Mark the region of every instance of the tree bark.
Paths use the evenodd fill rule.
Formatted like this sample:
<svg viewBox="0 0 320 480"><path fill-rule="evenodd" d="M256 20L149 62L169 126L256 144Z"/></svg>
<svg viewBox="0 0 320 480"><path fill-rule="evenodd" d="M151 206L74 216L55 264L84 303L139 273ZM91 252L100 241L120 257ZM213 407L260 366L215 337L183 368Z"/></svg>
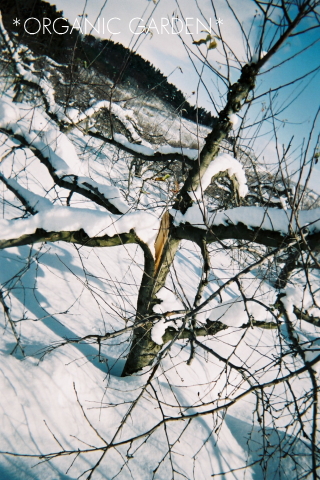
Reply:
<svg viewBox="0 0 320 480"><path fill-rule="evenodd" d="M170 215L166 211L163 216L157 238L155 244L155 258L152 254L147 245L142 242L140 245L144 252L145 265L142 280L139 291L137 305L136 321L146 321L134 331L133 338L128 357L123 371L122 376L127 376L132 374L151 364L163 346L154 343L151 337L151 331L154 324L154 320L157 316L153 311L153 306L160 302L156 295L164 285L172 263L179 245L180 240L173 236L173 228Z"/></svg>

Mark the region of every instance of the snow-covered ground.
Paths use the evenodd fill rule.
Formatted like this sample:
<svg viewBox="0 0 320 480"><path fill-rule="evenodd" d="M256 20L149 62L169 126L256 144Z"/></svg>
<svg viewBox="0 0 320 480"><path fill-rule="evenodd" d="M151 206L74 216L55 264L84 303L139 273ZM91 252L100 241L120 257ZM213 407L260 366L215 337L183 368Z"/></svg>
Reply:
<svg viewBox="0 0 320 480"><path fill-rule="evenodd" d="M99 452L80 455L70 468L78 448L88 450L105 446L112 440L117 443L149 430L163 418L157 402L162 400L165 413L177 417L217 407L227 399L240 394L248 388L248 383L232 368L223 369L224 363L200 350L190 367L186 363L189 353L182 341L177 341L164 361L153 382L153 389L145 393L120 431L119 426L132 401L139 396L149 373L120 379L124 356L129 345L123 337L106 342L99 353L97 346L86 343L63 346L45 355L48 347L90 334L101 334L125 327L125 319L133 318L143 259L137 246L116 247L99 250L58 244L39 247L21 247L1 251L1 281L4 291L10 290L12 318L24 349L25 357L15 345L15 340L7 322L2 318L3 332L1 339L1 451L38 455L73 450L75 454L33 466L39 462L33 458L1 456L1 479L75 479L98 460ZM188 478L207 479L211 475L254 464L246 470L237 470L227 476L218 474L218 478L263 478L263 471L259 463L265 442L259 423L253 422L256 399L252 393L228 409L194 419L187 428L187 419L168 426L168 435L173 446L171 457L176 470ZM271 380L278 368L268 366L280 347L277 330L246 329L245 338L243 329L234 329L247 321L237 290L231 287L223 297L224 307L209 305L205 313L212 319L219 319L232 327L204 343L217 354L251 371L257 371L266 365L266 372L256 374L262 383ZM111 449L95 472L93 478L110 479L119 472L118 478L148 479L168 449L164 428L160 427L149 437ZM283 478L284 472L295 468L290 456L278 463L280 452L276 446L280 439L285 450L292 441L295 429L286 431L287 417L279 415L275 422L266 414L265 429L270 445L270 459L265 458L268 478ZM188 278L183 287L183 296L192 298L199 273L199 252L185 242L176 257L175 276ZM218 252L214 258L214 275L208 289L208 295L218 282L224 281L231 275L232 265L225 254ZM259 287L258 300L271 304L275 294L269 284L260 286L254 275L248 275L245 282L247 295ZM300 458L299 476L310 465L310 451L300 440L289 451ZM256 320L266 320L268 316L264 308L252 303L248 308ZM170 478L170 464L168 455L154 477L161 479ZM302 377L294 383L297 393L308 389L308 379ZM285 391L281 385L277 388L277 407L281 410L281 403L286 401ZM315 336L314 329L304 326L301 332L309 342ZM172 293L171 309L181 304ZM166 285L172 291L174 283L172 278ZM30 257L29 269L24 267Z"/></svg>

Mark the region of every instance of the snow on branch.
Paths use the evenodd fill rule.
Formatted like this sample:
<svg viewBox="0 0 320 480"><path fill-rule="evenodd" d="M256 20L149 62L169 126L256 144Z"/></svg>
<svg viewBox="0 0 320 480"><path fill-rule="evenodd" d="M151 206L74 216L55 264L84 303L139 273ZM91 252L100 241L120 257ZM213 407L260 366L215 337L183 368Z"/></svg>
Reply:
<svg viewBox="0 0 320 480"><path fill-rule="evenodd" d="M175 155L179 154L192 160L198 159L198 150L196 149L174 147L167 145L159 146L155 148L148 142L143 139L136 131L129 119L134 117L132 110L126 110L119 105L105 100L94 102L87 110L81 113L74 109L67 109L67 115L73 122L78 123L92 116L102 108L106 109L119 120L122 124L129 132L134 142L135 143L129 142L127 138L123 135L118 133L114 133L113 138L120 148L124 147L132 153L135 154L141 154L145 156L152 157L158 154L163 155Z"/></svg>
<svg viewBox="0 0 320 480"><path fill-rule="evenodd" d="M100 140L116 147L135 157L137 157L143 160L155 162L159 161L162 162L173 160L183 161L189 165L194 165L194 161L198 156L198 150L187 148L173 147L169 145L161 146L157 148L148 147L144 145L136 144L129 142L124 135L115 133L113 138L106 137L100 133L92 130L88 130L87 134L92 137Z"/></svg>
<svg viewBox="0 0 320 480"><path fill-rule="evenodd" d="M136 142L140 143L143 141L139 134L137 133L132 124L127 117L131 116L131 111L123 109L123 108L116 104L106 100L102 100L94 103L88 109L81 113L77 109L71 108L66 110L67 116L75 123L79 123L91 117L101 109L106 109L117 118L130 133L132 138Z"/></svg>
<svg viewBox="0 0 320 480"><path fill-rule="evenodd" d="M0 248L5 248L9 246L7 241L11 241L15 239L19 239L33 235L40 231L42 232L40 241L45 241L46 237L45 232L49 232L47 241L53 241L62 240L71 241L60 236L59 233L67 232L66 233L83 231L87 236L84 243L90 245L90 239L98 239L104 237L112 238L124 234L135 233L138 238L148 246L152 253L154 253L154 244L157 233L159 229L159 221L157 217L151 213L143 212L133 212L122 215L117 215L88 209L58 206L52 206L49 201L50 205L44 203L40 212L26 219L8 220L0 220ZM20 244L36 243L26 238L25 242ZM52 233L56 232L56 240Z"/></svg>
<svg viewBox="0 0 320 480"><path fill-rule="evenodd" d="M115 134L114 137L117 142L122 146L129 148L132 152L146 156L152 157L158 154L167 156L170 158L179 154L183 157L187 157L191 160L195 160L198 156L198 150L194 149L187 148L173 147L169 145L165 145L158 147L154 148L150 146L140 145L135 144L131 143L121 134Z"/></svg>
<svg viewBox="0 0 320 480"><path fill-rule="evenodd" d="M128 212L129 208L126 202L122 199L122 195L117 187L110 185L103 185L86 176L81 176L81 163L74 147L66 135L61 132L57 128L53 122L43 116L38 109L31 109L29 105L15 104L9 101L0 100L0 127L9 135L13 135L13 137L25 146L30 148L35 156L45 165L56 184L69 190L79 193L116 214Z"/></svg>
<svg viewBox="0 0 320 480"><path fill-rule="evenodd" d="M102 100L94 103L86 110L82 113L74 108L70 108L66 109L66 114L68 118L73 124L77 124L91 117L101 109L106 109L119 120L122 124L129 132L132 138L133 142L131 142L123 135L119 133L113 133L113 139L102 138L95 134L96 132L88 130L88 134L95 137L100 138L124 150L133 155L138 155L146 159L155 159L150 157L162 157L158 159L164 160L165 155L167 159L172 159L172 157L182 160L184 158L194 161L198 158L198 150L189 148L175 147L169 145L165 145L154 147L140 136L135 129L130 119L133 119L133 112L123 108L119 105L106 100Z"/></svg>
<svg viewBox="0 0 320 480"><path fill-rule="evenodd" d="M184 214L172 208L170 212L174 219L174 224L177 226L182 223L192 225L205 230L215 226L231 226L241 224L252 230L257 229L265 230L279 233L284 236L296 233L299 233L300 229L304 229L305 235L320 232L320 208L299 211L294 213L290 210L285 210L273 208L255 207L239 207L219 212L206 212L206 221L204 217L203 209L197 204L193 204Z"/></svg>
<svg viewBox="0 0 320 480"><path fill-rule="evenodd" d="M155 159L150 157L160 157L160 160L176 158L181 160L186 157L188 159L193 161L198 158L198 150L189 148L175 147L169 145L165 145L154 147L148 142L143 139L136 131L129 119L133 117L133 111L124 109L120 105L104 100L96 102L92 105L88 109L81 113L77 109L71 108L66 110L67 116L76 124L81 122L92 116L102 108L106 109L119 120L122 124L129 132L134 142L131 142L123 135L119 133L113 133L113 139L102 138L93 131L88 131L89 135L99 138L109 142L133 155L138 155L145 159Z"/></svg>
<svg viewBox="0 0 320 480"><path fill-rule="evenodd" d="M210 164L205 172L197 189L193 192L189 192L190 196L198 201L202 198L203 194L214 178L220 177L226 174L232 180L237 190L240 197L245 197L248 191L248 188L246 184L246 176L243 167L240 162L227 153L224 153L217 156Z"/></svg>
<svg viewBox="0 0 320 480"><path fill-rule="evenodd" d="M41 211L42 210L46 210L52 207L50 200L34 193L27 189L21 186L16 180L6 178L0 171L0 179L7 187L11 191L12 191L25 207L27 211L33 215Z"/></svg>
<svg viewBox="0 0 320 480"><path fill-rule="evenodd" d="M309 210L304 210L293 212L290 210L285 210L273 208L266 209L262 207L239 207L224 212L220 212L212 215L210 223L213 225L225 224L223 225L243 223L249 228L260 228L264 230L276 231L284 235L289 235L292 233L299 233L300 229L304 228L306 236L309 233L315 233L320 231L320 208Z"/></svg>
<svg viewBox="0 0 320 480"><path fill-rule="evenodd" d="M130 142L123 134L118 133L114 133L112 139L105 138L93 130L89 130L87 133L92 136L108 142L132 155L139 156L144 159L149 160L154 160L177 159L182 160L186 158L194 162L198 157L198 150L189 148L175 147L169 145L165 145L154 147L140 136L135 129L129 119L133 117L133 112L122 108L121 106L106 100L96 101L90 108L81 113L76 108L70 108L66 109L66 114L68 118L73 124L77 124L91 117L101 109L106 109L119 120L122 124L129 132L134 142Z"/></svg>

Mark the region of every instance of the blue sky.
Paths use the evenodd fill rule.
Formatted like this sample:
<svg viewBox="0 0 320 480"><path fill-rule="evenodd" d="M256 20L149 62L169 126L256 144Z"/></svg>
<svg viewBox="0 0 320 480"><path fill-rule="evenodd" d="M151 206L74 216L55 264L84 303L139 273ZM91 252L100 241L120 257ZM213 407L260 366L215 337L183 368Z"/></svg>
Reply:
<svg viewBox="0 0 320 480"><path fill-rule="evenodd" d="M165 31L165 27L161 30L161 24L174 13L187 18L196 39L203 37L203 33L196 34L196 18L203 22L210 22L217 32L216 20L220 18L224 24L220 26L223 36L242 61L246 61L240 29L229 10L224 0L215 0L214 5L216 12L213 11L211 0L182 0L180 13L177 0L159 0L156 5L152 0L72 0L56 0L54 3L73 24L79 14L86 12L88 20L93 24L99 16L105 20L105 35L102 34L102 19L100 25L101 37L110 38L127 46L132 46L136 42L135 47L140 54L149 60L166 75L174 71L169 80L184 92L192 104L198 99L199 104L209 110L214 111L212 104L204 88L199 89L198 97L191 93L197 89L198 77L179 36ZM298 96L294 103L278 115L276 123L278 130L279 144L287 144L294 135L293 147L298 148L304 138L308 137L311 125L319 105L319 90L320 76L319 71L303 80L299 83L280 92L276 102L278 106L287 104L289 99ZM302 55L263 75L258 79L259 93L307 74L310 70L319 66L320 52L320 41ZM291 37L286 46L266 65L265 70L280 62L319 38L319 33L317 29L298 37ZM238 0L231 2L243 25L244 30L248 32L257 8L251 0ZM217 102L221 103L219 97L219 87L223 95L223 87L208 69L203 77L210 92ZM145 23L153 17L153 35L133 35L129 29L129 24L132 19L131 27ZM221 48L208 52L209 61L218 69L223 58L219 51L223 53ZM267 137L261 137L260 145L256 145L258 152L264 150L265 155L274 156L274 140L269 146L265 147ZM190 35L186 35L185 27L180 37L196 52ZM112 18L120 18L120 20L112 20L109 25L111 31L121 31L116 35L110 35L106 28L107 22ZM257 24L252 30L252 48L259 31ZM255 114L264 108L263 99L256 106ZM267 132L271 127L271 123L267 123L261 133ZM311 186L316 187L318 182L315 176ZM238 73L234 71L233 82L237 79ZM205 55L207 49L202 45L201 50ZM144 21L132 20L136 17ZM224 67L220 67L220 71L224 71ZM201 63L196 61L199 68ZM304 26L309 25L307 20Z"/></svg>

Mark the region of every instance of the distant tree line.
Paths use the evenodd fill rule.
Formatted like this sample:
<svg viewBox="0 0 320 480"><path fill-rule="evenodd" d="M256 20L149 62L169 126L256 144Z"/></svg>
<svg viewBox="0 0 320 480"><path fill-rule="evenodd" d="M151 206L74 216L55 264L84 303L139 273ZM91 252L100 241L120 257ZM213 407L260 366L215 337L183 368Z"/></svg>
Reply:
<svg viewBox="0 0 320 480"><path fill-rule="evenodd" d="M59 62L68 63L76 61L81 63L84 68L90 65L115 82L128 83L133 80L136 85L144 91L149 91L157 97L170 105L185 118L212 127L214 118L211 113L201 107L191 105L180 90L174 85L168 82L167 77L158 69L154 67L151 63L122 45L111 40L102 40L91 35L81 36L75 28L70 35L58 35L51 30L51 34L41 29L38 34L28 35L24 30L24 23L26 19L32 17L40 19L45 17L50 18L52 23L56 19L63 16L62 11L57 11L55 6L41 0L1 0L1 9L5 26L9 30L14 33L18 41L27 45L38 55L47 54ZM16 26L12 23L15 18L20 19L20 24ZM33 27L31 20L27 25L31 32ZM34 25L35 32L38 25Z"/></svg>

